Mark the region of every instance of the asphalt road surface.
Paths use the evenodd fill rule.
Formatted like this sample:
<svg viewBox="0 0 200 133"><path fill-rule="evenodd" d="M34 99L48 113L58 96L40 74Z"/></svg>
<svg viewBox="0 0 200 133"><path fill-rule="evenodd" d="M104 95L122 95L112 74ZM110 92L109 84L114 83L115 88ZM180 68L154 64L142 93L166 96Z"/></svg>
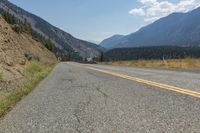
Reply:
<svg viewBox="0 0 200 133"><path fill-rule="evenodd" d="M200 133L200 73L197 71L189 71L191 72L182 71L151 69L124 67L119 67L99 65L87 65L70 62L68 63L62 63L58 64L48 78L41 82L39 86L14 107L15 108L0 121L0 133L85 133L130 133L137 132L144 133L148 132L159 133L172 133L176 132L193 133Z"/></svg>

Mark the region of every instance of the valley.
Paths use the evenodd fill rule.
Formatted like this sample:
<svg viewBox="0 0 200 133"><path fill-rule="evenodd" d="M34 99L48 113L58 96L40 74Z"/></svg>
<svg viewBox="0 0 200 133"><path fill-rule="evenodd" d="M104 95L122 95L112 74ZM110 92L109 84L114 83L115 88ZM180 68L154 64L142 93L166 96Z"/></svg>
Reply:
<svg viewBox="0 0 200 133"><path fill-rule="evenodd" d="M200 117L199 113L200 105L200 3L198 0L181 0L173 1L169 0L163 1L156 0L118 1L114 0L88 1L54 1L44 0L40 1L34 0L30 1L24 0L0 0L0 133L52 133L56 132L61 133L108 133L113 132L120 133L157 132L162 133L169 132L198 133L200 130Z"/></svg>

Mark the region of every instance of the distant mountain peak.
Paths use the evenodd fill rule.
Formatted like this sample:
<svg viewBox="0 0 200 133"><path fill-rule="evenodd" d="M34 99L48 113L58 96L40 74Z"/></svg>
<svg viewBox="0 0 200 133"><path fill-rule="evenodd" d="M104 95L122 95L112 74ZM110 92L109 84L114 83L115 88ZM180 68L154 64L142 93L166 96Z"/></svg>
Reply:
<svg viewBox="0 0 200 133"><path fill-rule="evenodd" d="M120 39L124 37L124 35L121 35L117 34L112 36L111 37L104 40L100 43L101 46L109 49L112 48L114 47L112 46L116 46L115 45Z"/></svg>
<svg viewBox="0 0 200 133"><path fill-rule="evenodd" d="M105 47L109 47L112 46L112 48L131 47L153 46L173 45L184 46L199 46L200 44L200 7L198 7L198 8L186 13L173 13L156 21L153 23L142 28L136 32L121 38L115 39L115 37L112 37L104 40L101 44L101 45Z"/></svg>

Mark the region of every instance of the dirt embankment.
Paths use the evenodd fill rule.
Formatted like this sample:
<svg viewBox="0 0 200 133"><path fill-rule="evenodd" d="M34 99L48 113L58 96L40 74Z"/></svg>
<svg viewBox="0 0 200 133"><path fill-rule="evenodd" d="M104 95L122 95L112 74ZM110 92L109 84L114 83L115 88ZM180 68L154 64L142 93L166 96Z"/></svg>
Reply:
<svg viewBox="0 0 200 133"><path fill-rule="evenodd" d="M9 86L10 84L14 84L14 85L23 79L23 72L30 57L34 57L38 59L42 62L46 62L53 63L57 62L55 55L45 48L41 43L34 40L32 38L30 35L24 33L20 34L18 34L12 30L11 26L7 23L6 23L4 19L0 17L0 90L7 88L11 88Z"/></svg>

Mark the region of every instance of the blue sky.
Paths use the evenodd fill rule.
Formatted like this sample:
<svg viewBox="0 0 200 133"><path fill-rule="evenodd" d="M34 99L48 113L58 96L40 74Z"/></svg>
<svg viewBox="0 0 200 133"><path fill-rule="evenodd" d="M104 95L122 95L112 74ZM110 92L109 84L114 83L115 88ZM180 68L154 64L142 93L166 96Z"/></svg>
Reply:
<svg viewBox="0 0 200 133"><path fill-rule="evenodd" d="M193 9L199 4L199 0L10 0L10 1L26 10L43 18L52 24L60 28L78 38L86 40L98 41L99 42L106 38L111 36L115 34L127 34L131 33L135 31L139 28L173 12L177 11L180 12L185 12L189 10Z"/></svg>

